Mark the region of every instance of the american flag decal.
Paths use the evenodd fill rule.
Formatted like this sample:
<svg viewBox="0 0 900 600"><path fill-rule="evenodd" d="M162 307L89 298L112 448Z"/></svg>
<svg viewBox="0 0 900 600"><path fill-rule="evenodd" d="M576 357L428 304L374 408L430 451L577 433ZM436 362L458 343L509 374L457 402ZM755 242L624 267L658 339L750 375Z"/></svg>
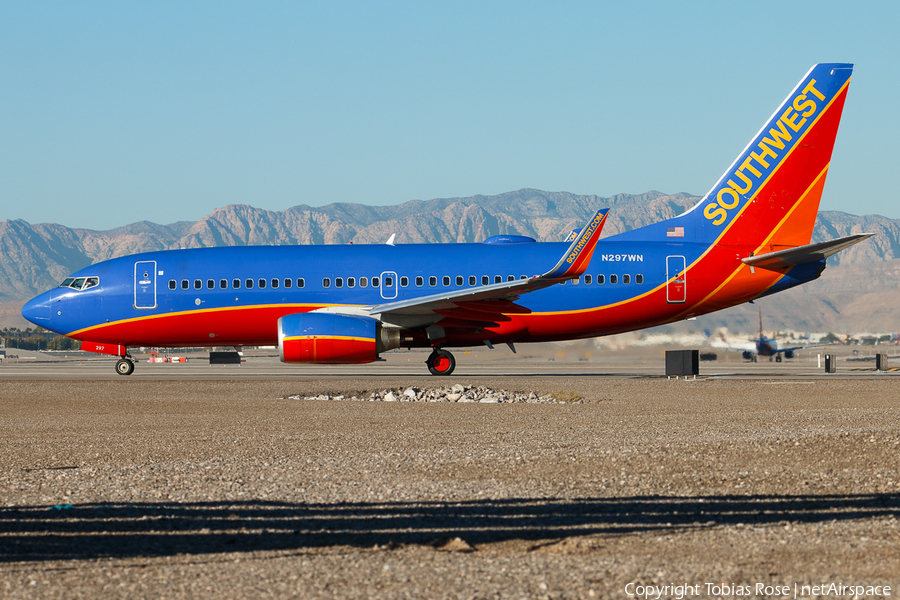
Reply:
<svg viewBox="0 0 900 600"><path fill-rule="evenodd" d="M684 237L684 227L667 227L667 234L666 232L667 237Z"/></svg>

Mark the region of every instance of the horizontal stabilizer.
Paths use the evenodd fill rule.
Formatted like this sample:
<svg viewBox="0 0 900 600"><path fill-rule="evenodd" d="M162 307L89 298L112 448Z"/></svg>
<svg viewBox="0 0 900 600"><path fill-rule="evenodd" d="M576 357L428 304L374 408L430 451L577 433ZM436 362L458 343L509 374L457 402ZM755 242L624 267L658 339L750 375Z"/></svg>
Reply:
<svg viewBox="0 0 900 600"><path fill-rule="evenodd" d="M762 268L775 271L781 271L798 265L822 261L833 255L874 235L874 232L849 236L825 242L803 246L745 258L741 260L749 266Z"/></svg>

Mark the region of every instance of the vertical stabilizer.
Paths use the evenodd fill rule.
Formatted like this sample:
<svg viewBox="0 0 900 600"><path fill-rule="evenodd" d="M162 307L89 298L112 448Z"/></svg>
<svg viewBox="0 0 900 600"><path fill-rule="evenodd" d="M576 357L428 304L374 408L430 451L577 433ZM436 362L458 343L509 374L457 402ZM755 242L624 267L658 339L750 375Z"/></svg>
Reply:
<svg viewBox="0 0 900 600"><path fill-rule="evenodd" d="M758 245L763 253L806 244L810 241L852 70L851 64L819 64L813 66L707 194L686 216L692 217L696 240L714 243Z"/></svg>

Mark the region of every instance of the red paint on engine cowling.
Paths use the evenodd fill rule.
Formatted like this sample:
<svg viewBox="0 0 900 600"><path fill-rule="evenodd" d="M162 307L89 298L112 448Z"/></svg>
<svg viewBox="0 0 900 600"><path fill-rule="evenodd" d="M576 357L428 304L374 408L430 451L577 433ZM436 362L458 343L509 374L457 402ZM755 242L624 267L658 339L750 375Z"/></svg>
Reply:
<svg viewBox="0 0 900 600"><path fill-rule="evenodd" d="M311 336L284 340L282 348L282 360L287 363L328 364L342 364L365 363L376 361L377 357L375 340L352 340L322 336Z"/></svg>

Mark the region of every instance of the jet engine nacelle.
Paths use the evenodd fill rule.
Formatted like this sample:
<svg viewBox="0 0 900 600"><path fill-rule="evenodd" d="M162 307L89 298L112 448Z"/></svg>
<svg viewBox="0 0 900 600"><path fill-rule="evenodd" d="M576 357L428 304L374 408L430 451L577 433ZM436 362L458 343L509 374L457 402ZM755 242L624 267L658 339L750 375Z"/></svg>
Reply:
<svg viewBox="0 0 900 600"><path fill-rule="evenodd" d="M785 350L783 354L786 359L790 359L794 358L794 351L792 350Z"/></svg>
<svg viewBox="0 0 900 600"><path fill-rule="evenodd" d="M746 360L752 360L754 357L753 353L746 350L742 352L742 357Z"/></svg>
<svg viewBox="0 0 900 600"><path fill-rule="evenodd" d="M365 363L375 361L381 352L399 347L399 330L384 328L378 320L372 318L323 313L309 312L282 316L278 321L278 332L280 360L287 363L340 364Z"/></svg>

